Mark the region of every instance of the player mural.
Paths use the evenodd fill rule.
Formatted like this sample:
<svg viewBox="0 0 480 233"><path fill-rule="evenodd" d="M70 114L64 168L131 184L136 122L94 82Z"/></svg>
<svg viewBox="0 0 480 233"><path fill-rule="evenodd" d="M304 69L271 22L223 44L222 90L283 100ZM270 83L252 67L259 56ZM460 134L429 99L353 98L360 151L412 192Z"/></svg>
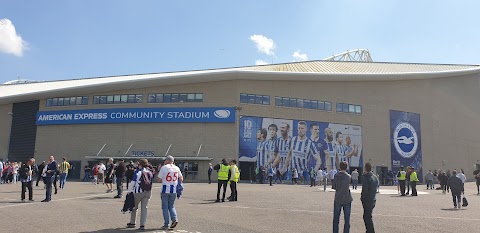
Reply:
<svg viewBox="0 0 480 233"><path fill-rule="evenodd" d="M308 170L312 168L316 170L321 169L337 169L340 161L347 161L350 167L358 168L362 167L362 145L361 126L338 124L323 122L266 118L258 117L240 116L240 134L239 161L255 162L257 167L268 167L272 166L280 170L281 174L285 174L295 168L299 171Z"/></svg>
<svg viewBox="0 0 480 233"><path fill-rule="evenodd" d="M421 182L423 177L422 172L422 157L421 142L420 119L420 115L416 113L405 112L393 110L390 110L391 143L391 155L392 169L394 173L398 172L401 166L407 167L408 166L414 166L419 178Z"/></svg>

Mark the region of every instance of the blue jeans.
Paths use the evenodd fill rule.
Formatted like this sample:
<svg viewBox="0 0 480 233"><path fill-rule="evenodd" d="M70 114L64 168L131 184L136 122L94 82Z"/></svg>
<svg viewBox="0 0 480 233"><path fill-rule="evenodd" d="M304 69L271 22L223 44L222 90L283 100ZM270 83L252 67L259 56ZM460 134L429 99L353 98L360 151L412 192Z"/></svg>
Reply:
<svg viewBox="0 0 480 233"><path fill-rule="evenodd" d="M358 184L358 180L352 180L352 187L353 189L357 189Z"/></svg>
<svg viewBox="0 0 480 233"><path fill-rule="evenodd" d="M176 211L174 205L174 203L176 199L176 193L161 193L162 207L163 214L164 220L164 226L168 226L169 225L169 221L172 220L172 222L177 220L177 216Z"/></svg>
<svg viewBox="0 0 480 233"><path fill-rule="evenodd" d="M63 190L68 174L69 173L60 173L60 188L62 188Z"/></svg>
<svg viewBox="0 0 480 233"><path fill-rule="evenodd" d="M344 216L344 222L345 220L344 227L344 233L349 233L350 227L350 221L351 207L351 203L345 204L339 204L336 202L334 202L334 209L333 228L333 233L338 233L339 231L339 225L341 209L343 208Z"/></svg>
<svg viewBox="0 0 480 233"><path fill-rule="evenodd" d="M89 180L89 172L85 172L85 173L84 177L82 181L85 182L85 181L88 182Z"/></svg>

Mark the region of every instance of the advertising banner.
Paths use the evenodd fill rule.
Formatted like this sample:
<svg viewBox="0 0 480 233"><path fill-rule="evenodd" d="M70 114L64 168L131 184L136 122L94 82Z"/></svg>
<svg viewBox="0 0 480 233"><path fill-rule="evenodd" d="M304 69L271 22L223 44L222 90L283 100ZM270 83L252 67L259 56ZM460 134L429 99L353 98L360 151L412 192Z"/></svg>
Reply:
<svg viewBox="0 0 480 233"><path fill-rule="evenodd" d="M338 168L339 161L347 161L349 164L349 168L361 168L363 163L362 154L362 139L361 126L339 124L324 122L281 119L245 116L240 116L240 126L239 160L245 162L255 162L257 168L274 166L272 167L279 169L281 173L290 172L295 168L299 173L312 168L316 170L320 168L329 170Z"/></svg>
<svg viewBox="0 0 480 233"><path fill-rule="evenodd" d="M77 110L55 111L41 111L37 113L37 125L81 124L98 124L121 123L193 123L197 122L204 123L234 123L236 111L232 108L219 107L217 108L135 108L113 109L97 109Z"/></svg>
<svg viewBox="0 0 480 233"><path fill-rule="evenodd" d="M422 172L422 161L421 138L420 115L416 113L405 112L393 110L390 110L391 146L391 155L392 169L396 175L402 165L405 169L408 166L413 166L421 182L423 177Z"/></svg>

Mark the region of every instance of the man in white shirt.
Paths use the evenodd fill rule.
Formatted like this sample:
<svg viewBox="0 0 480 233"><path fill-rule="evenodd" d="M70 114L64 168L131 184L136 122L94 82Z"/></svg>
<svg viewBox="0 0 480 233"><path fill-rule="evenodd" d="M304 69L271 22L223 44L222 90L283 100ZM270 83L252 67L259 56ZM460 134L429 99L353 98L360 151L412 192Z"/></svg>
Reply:
<svg viewBox="0 0 480 233"><path fill-rule="evenodd" d="M318 183L318 186L322 186L323 180L324 178L323 173L324 175L324 171L321 169L320 168L317 172L316 178Z"/></svg>
<svg viewBox="0 0 480 233"><path fill-rule="evenodd" d="M463 172L463 169L460 169L460 171L457 175L457 177L461 179L463 184L464 182L465 184L466 178L466 177Z"/></svg>
<svg viewBox="0 0 480 233"><path fill-rule="evenodd" d="M98 181L97 185L101 180L103 185L105 184L105 177L104 173L106 169L105 165L102 163L104 162L100 162L98 166Z"/></svg>
<svg viewBox="0 0 480 233"><path fill-rule="evenodd" d="M131 213L131 218L130 223L126 224L128 228L134 228L136 224L136 220L137 210L140 203L141 202L140 230L144 230L147 217L147 207L151 196L151 192L153 177L153 173L147 169L148 164L148 160L144 159L139 159L138 169L134 173L131 183L130 182L128 193L133 193L134 195L135 205Z"/></svg>
<svg viewBox="0 0 480 233"><path fill-rule="evenodd" d="M462 182L462 183L464 187L464 183L466 182L466 175L465 177L463 169L460 169L459 173L457 175L458 179L459 177ZM464 194L464 191L463 192Z"/></svg>
<svg viewBox="0 0 480 233"><path fill-rule="evenodd" d="M161 169L158 175L159 180L162 184L161 201L162 199L162 208L164 220L164 224L161 230L169 230L174 228L178 225L178 220L176 210L174 206L174 203L177 197L177 187L179 180L183 183L183 178L182 174L180 170L174 163L174 157L169 155L165 158L164 165ZM170 226L169 225L170 219L172 222Z"/></svg>

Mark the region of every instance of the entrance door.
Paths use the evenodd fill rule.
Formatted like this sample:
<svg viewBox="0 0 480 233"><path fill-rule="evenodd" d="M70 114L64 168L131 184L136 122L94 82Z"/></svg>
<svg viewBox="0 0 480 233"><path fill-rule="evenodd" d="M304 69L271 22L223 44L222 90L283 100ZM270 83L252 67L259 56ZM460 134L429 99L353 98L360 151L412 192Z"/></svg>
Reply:
<svg viewBox="0 0 480 233"><path fill-rule="evenodd" d="M254 162L240 162L240 166L239 168L241 172L240 175L240 180L247 180L251 181L254 180L255 164Z"/></svg>
<svg viewBox="0 0 480 233"><path fill-rule="evenodd" d="M82 161L69 161L71 167L68 173L68 178L75 179L80 179L80 175L82 171L81 162Z"/></svg>
<svg viewBox="0 0 480 233"><path fill-rule="evenodd" d="M385 185L387 182L388 167L384 166L376 166L376 173L379 177L379 181L381 185Z"/></svg>

